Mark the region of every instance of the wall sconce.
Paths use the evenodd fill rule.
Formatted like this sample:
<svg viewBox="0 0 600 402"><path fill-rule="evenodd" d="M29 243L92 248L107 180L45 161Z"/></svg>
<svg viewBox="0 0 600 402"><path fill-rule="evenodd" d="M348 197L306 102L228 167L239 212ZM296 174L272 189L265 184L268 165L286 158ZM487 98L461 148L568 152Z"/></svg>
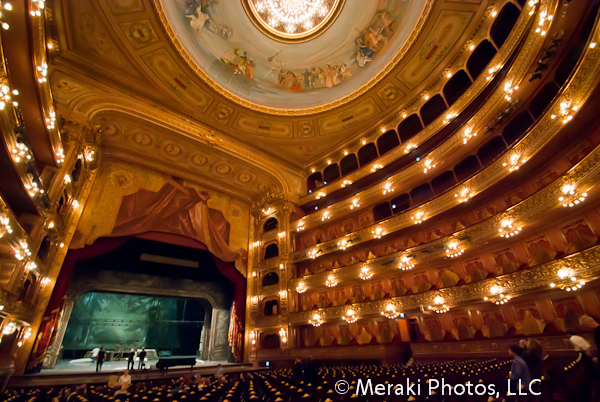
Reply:
<svg viewBox="0 0 600 402"><path fill-rule="evenodd" d="M508 238L517 235L522 229L522 227L516 228L514 227L509 219L505 219L501 221L501 227L498 229L501 237Z"/></svg>
<svg viewBox="0 0 600 402"><path fill-rule="evenodd" d="M330 212L328 211L324 211L321 219L322 221L329 220L331 216L330 217Z"/></svg>
<svg viewBox="0 0 600 402"><path fill-rule="evenodd" d="M575 291L580 289L584 286L586 282L577 278L574 270L569 268L562 268L556 273L559 279L557 282L549 284L551 288L558 288L562 290L569 291Z"/></svg>
<svg viewBox="0 0 600 402"><path fill-rule="evenodd" d="M453 120L457 115L456 113L450 113L446 115L444 120L443 121L444 124L446 124ZM447 78L450 78L451 77L451 73L448 73L449 77Z"/></svg>
<svg viewBox="0 0 600 402"><path fill-rule="evenodd" d="M501 305L507 303L511 298L511 297L504 294L499 286L495 285L493 285L490 289L490 294L491 294L488 298L488 296L484 297L484 301L489 301L494 303L497 305Z"/></svg>
<svg viewBox="0 0 600 402"><path fill-rule="evenodd" d="M63 148L59 146L59 147L56 153L55 153L58 165L64 163L65 158Z"/></svg>
<svg viewBox="0 0 600 402"><path fill-rule="evenodd" d="M25 265L25 269L28 271L35 270L37 268L37 264L36 263L32 261L28 261Z"/></svg>
<svg viewBox="0 0 600 402"><path fill-rule="evenodd" d="M282 327L279 331L279 335L282 342L283 343L287 343L287 337L286 330L283 328Z"/></svg>
<svg viewBox="0 0 600 402"><path fill-rule="evenodd" d="M464 133L463 144L467 144L468 141L473 138L477 136L477 133L472 133L472 129L471 128L467 128Z"/></svg>
<svg viewBox="0 0 600 402"><path fill-rule="evenodd" d="M23 238L19 240L19 246L16 247L14 251L15 251L15 257L19 260L21 261L28 257L32 255L31 251L29 250L29 246L27 242L24 238Z"/></svg>
<svg viewBox="0 0 600 402"><path fill-rule="evenodd" d="M338 282L333 275L329 275L326 280L325 285L328 287L332 287L336 286Z"/></svg>
<svg viewBox="0 0 600 402"><path fill-rule="evenodd" d="M274 213L274 209L270 206L265 209L264 207L262 210L263 214L266 215L270 215L273 211Z"/></svg>
<svg viewBox="0 0 600 402"><path fill-rule="evenodd" d="M280 232L279 231L278 236L280 239L285 237L286 233L284 232Z"/></svg>
<svg viewBox="0 0 600 402"><path fill-rule="evenodd" d="M509 162L504 162L503 165L505 167L509 166L509 172L512 172L519 169L520 166L526 162L520 159L520 155L516 154L514 154L510 156Z"/></svg>
<svg viewBox="0 0 600 402"><path fill-rule="evenodd" d="M409 153L412 150L417 148L417 146L411 143L412 144L408 144L405 148L405 153Z"/></svg>
<svg viewBox="0 0 600 402"><path fill-rule="evenodd" d="M445 300L440 296L436 296L434 300L435 305L431 306L428 306L428 309L435 312L439 314L448 312L449 311L449 307L445 304L444 305Z"/></svg>
<svg viewBox="0 0 600 402"><path fill-rule="evenodd" d="M352 242L345 239L342 239L342 240L338 242L338 246L341 250L345 250L345 249L350 246L348 245Z"/></svg>
<svg viewBox="0 0 600 402"><path fill-rule="evenodd" d="M389 193L394 192L394 189L392 188L392 184L391 182L387 182L384 186L383 194L385 195Z"/></svg>
<svg viewBox="0 0 600 402"><path fill-rule="evenodd" d="M467 187L461 189L458 193L455 193L455 198L458 198L459 203L462 203L467 201L474 196L474 193L469 191L471 190Z"/></svg>
<svg viewBox="0 0 600 402"><path fill-rule="evenodd" d="M298 231L296 232L300 232L304 230L305 230L305 226L304 226L301 224L299 224L296 229Z"/></svg>
<svg viewBox="0 0 600 402"><path fill-rule="evenodd" d="M380 239L383 235L383 229L380 227L378 227L373 230L372 229L372 233L376 239Z"/></svg>
<svg viewBox="0 0 600 402"><path fill-rule="evenodd" d="M310 250L307 254L311 259L315 259L322 251L321 249L315 249L317 248Z"/></svg>
<svg viewBox="0 0 600 402"><path fill-rule="evenodd" d="M345 180L341 183L341 187L344 188L352 184L353 183L349 180Z"/></svg>
<svg viewBox="0 0 600 402"><path fill-rule="evenodd" d="M552 21L553 17L552 15L548 15L546 11L542 11L539 16L540 18L538 25L539 25L535 32L540 34L541 36L545 36L547 32L548 31L544 28L544 24L548 21Z"/></svg>
<svg viewBox="0 0 600 402"><path fill-rule="evenodd" d="M353 308L349 308L346 313L342 318L345 321L349 324L351 324L357 321L358 320L358 316L354 310Z"/></svg>
<svg viewBox="0 0 600 402"><path fill-rule="evenodd" d="M250 332L249 336L251 341L251 345L254 346L256 345L256 341L258 337L258 331L250 331Z"/></svg>
<svg viewBox="0 0 600 402"><path fill-rule="evenodd" d="M430 170L436 167L436 164L432 164L434 163L430 160L425 160L424 163L425 167L424 168L424 173L426 173Z"/></svg>
<svg viewBox="0 0 600 402"><path fill-rule="evenodd" d="M3 329L2 333L5 335L9 335L13 333L16 329L16 324L13 322L9 322Z"/></svg>
<svg viewBox="0 0 600 402"><path fill-rule="evenodd" d="M0 213L0 238L1 238L6 234L12 234L13 232L12 228L10 224L10 221L8 217L5 213Z"/></svg>
<svg viewBox="0 0 600 402"><path fill-rule="evenodd" d="M581 202L583 202L587 196L586 192L579 194L575 191L576 189L575 185L571 184L565 184L561 190L563 194L559 199L560 202L562 202L563 207L573 207Z"/></svg>
<svg viewBox="0 0 600 402"><path fill-rule="evenodd" d="M383 311L381 311L381 315L384 316L389 319L394 319L400 316L401 313L393 303L388 303Z"/></svg>
<svg viewBox="0 0 600 402"><path fill-rule="evenodd" d="M409 270L413 268L414 268L415 265L408 256L402 256L400 259L399 266L398 264L398 269L403 270Z"/></svg>
<svg viewBox="0 0 600 402"><path fill-rule="evenodd" d="M515 91L519 89L519 86L515 86L513 87L510 82L506 82L504 86L504 92L506 93L505 98L506 100L510 102L512 100L512 96Z"/></svg>
<svg viewBox="0 0 600 402"><path fill-rule="evenodd" d="M350 209L352 209L360 207L359 202L358 204L358 199L356 198L352 200L352 205L351 203Z"/></svg>
<svg viewBox="0 0 600 402"><path fill-rule="evenodd" d="M22 161L29 161L33 158L31 152L28 147L24 144L20 142L18 142L14 148L12 150L13 157L15 161L15 162L19 163Z"/></svg>
<svg viewBox="0 0 600 402"><path fill-rule="evenodd" d="M315 327L320 327L318 326L322 325L323 321L318 313L315 313L312 318L312 319L309 320L309 323Z"/></svg>
<svg viewBox="0 0 600 402"><path fill-rule="evenodd" d="M318 200L322 198L326 197L326 193L323 191L321 191L316 194L316 199Z"/></svg>
<svg viewBox="0 0 600 402"><path fill-rule="evenodd" d="M372 278L374 274L373 273L369 271L368 267L365 266L361 268L360 277L363 280L367 280Z"/></svg>
<svg viewBox="0 0 600 402"><path fill-rule="evenodd" d="M457 241L453 241L449 243L448 243L446 247L446 253L448 257L453 258L457 257L464 253L463 249L459 247L459 242Z"/></svg>
<svg viewBox="0 0 600 402"><path fill-rule="evenodd" d="M307 288L303 282L301 282L297 285L296 290L296 292L302 294L300 293L304 293L307 289Z"/></svg>
<svg viewBox="0 0 600 402"><path fill-rule="evenodd" d="M384 167L380 164L374 164L372 168L371 167L371 172L374 172L383 168Z"/></svg>
<svg viewBox="0 0 600 402"><path fill-rule="evenodd" d="M412 216L411 217L415 224L419 224L426 220L426 219L423 212L419 211Z"/></svg>
<svg viewBox="0 0 600 402"><path fill-rule="evenodd" d="M573 119L573 112L576 112L579 108L576 106L571 107L569 101L564 101L560 103L560 109L559 114L562 119L563 124L565 124ZM554 119L558 116L554 114L550 118Z"/></svg>

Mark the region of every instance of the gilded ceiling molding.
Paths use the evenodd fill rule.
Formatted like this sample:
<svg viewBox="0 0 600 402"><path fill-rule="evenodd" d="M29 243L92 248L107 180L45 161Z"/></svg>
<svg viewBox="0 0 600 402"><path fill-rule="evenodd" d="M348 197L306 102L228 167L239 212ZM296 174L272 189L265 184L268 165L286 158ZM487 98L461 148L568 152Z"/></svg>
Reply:
<svg viewBox="0 0 600 402"><path fill-rule="evenodd" d="M434 0L420 0L427 2L419 19L409 37L405 43L388 65L366 84L357 90L335 101L315 107L304 108L300 109L284 109L267 107L263 105L252 102L233 94L218 84L203 71L195 62L172 29L160 0L152 0L157 15L163 30L176 50L192 71L193 71L214 90L226 98L243 107L256 111L273 115L294 116L299 116L320 113L345 105L365 93L376 85L392 71L395 67L404 57L414 44L419 37L430 17L436 1Z"/></svg>
<svg viewBox="0 0 600 402"><path fill-rule="evenodd" d="M600 181L600 144L595 149L576 165L545 188L507 209L479 223L462 230L424 244L364 262L350 265L325 272L310 275L290 280L289 291L294 291L300 282L313 291L324 288L325 279L330 275L334 275L340 282L345 284L358 279L362 267L366 265L373 274L378 275L396 271L402 255L414 255L414 259L421 263L445 257L444 245L452 238L467 239L464 243L473 245L482 244L498 238L498 229L501 225L502 220L509 216L513 219L528 225L547 216L548 212L561 207L558 200L562 194L562 188L567 184L576 184L577 188L590 188Z"/></svg>
<svg viewBox="0 0 600 402"><path fill-rule="evenodd" d="M557 280L559 270L563 268L572 269L578 277L588 282L600 277L600 246L595 246L591 248L564 258L547 263L537 267L469 284L411 295L381 300L373 302L357 303L351 305L361 318L376 317L381 317L381 313L389 303L395 303L401 311L416 311L431 305L435 305L434 299L439 296L443 298L447 306L454 307L475 302L484 302L482 298L490 293L490 287L494 285L506 289L506 293L516 297L542 291L550 288L550 284ZM325 322L340 322L350 306L338 306L329 308L292 313L288 315L290 324L303 325L308 324L308 320L317 312ZM258 318L254 327L260 327L268 324L268 320Z"/></svg>
<svg viewBox="0 0 600 402"><path fill-rule="evenodd" d="M412 225L411 215L418 211L425 212L425 218L430 218L456 205L457 200L453 193L460 187L469 189L475 195L483 191L512 172L503 163L510 163L510 156L519 155L521 159L528 160L546 145L553 138L558 134L564 125L561 119L552 118L553 115L560 115L560 104L567 101L573 106L581 107L589 97L600 81L600 57L597 52L587 46L584 55L570 81L562 88L553 105L549 107L536 126L509 151L505 152L504 156L491 164L466 181L428 202L387 220L352 233L347 236L357 236L365 241L372 239L371 233L375 227L380 227L389 233ZM329 249L334 250L336 244L344 237L340 237L321 244L323 250ZM293 254L293 260L300 261L309 258L307 250L301 250ZM600 29L597 25L590 41L597 43L600 39ZM370 191L382 191L385 185L384 181ZM298 220L291 225L295 227L304 226L303 220Z"/></svg>
<svg viewBox="0 0 600 402"><path fill-rule="evenodd" d="M496 70L493 74L482 73L468 89L444 114L440 116L407 142L401 144L396 148L344 177L351 182L356 182L372 173L372 168L377 164L385 166L406 155L411 150L426 142L448 125L447 115L459 116L481 93L488 85L500 70ZM536 33L531 29L528 36L505 78L503 82L520 82L526 77L528 69L535 60L544 42L545 38ZM490 119L495 117L507 104L503 88L500 84L488 100L464 126L472 126L473 132L481 130ZM506 42L488 65L493 66L504 66L522 40L524 35L530 27L530 23L534 18L523 12L519 21ZM436 159L444 157L463 145L463 132L461 128L433 151ZM339 180L318 189L329 195L340 189ZM317 192L302 197L299 202L304 204L314 200ZM317 170L321 170L328 166L324 161ZM402 173L403 179L407 173L405 169ZM407 145L411 145L411 149L406 149ZM553 0L556 4L558 0ZM307 220L307 225L311 224ZM399 176L398 172L395 176Z"/></svg>
<svg viewBox="0 0 600 402"><path fill-rule="evenodd" d="M302 179L293 172L270 160L242 147L223 137L215 135L213 130L208 129L202 125L186 119L178 118L176 115L155 109L144 103L131 100L125 96L101 93L102 94L91 94L80 97L69 106L73 113L85 116L86 121L93 121L98 114L110 111L118 112L146 120L157 126L176 132L184 137L198 141L203 144L213 147L233 157L246 161L270 174L278 180L284 192L291 197L298 197L298 183L305 183Z"/></svg>

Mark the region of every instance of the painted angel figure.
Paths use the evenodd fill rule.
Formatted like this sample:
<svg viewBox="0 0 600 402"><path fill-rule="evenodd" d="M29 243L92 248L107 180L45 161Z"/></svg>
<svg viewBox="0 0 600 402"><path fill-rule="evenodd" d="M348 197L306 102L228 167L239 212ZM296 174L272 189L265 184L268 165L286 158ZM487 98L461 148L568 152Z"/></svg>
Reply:
<svg viewBox="0 0 600 402"><path fill-rule="evenodd" d="M276 53L273 60L268 60L273 62L272 63L272 64L269 71L268 70L267 74L262 78L265 79L269 76L271 76L275 77L274 72L278 71L287 64L285 60L279 61L278 62L277 55Z"/></svg>
<svg viewBox="0 0 600 402"><path fill-rule="evenodd" d="M196 10L198 17L197 17L193 15L186 15L186 17L191 19L190 24L193 29L199 34L201 34L202 29L204 26L206 22L210 18L209 15L202 12L201 7L198 7Z"/></svg>

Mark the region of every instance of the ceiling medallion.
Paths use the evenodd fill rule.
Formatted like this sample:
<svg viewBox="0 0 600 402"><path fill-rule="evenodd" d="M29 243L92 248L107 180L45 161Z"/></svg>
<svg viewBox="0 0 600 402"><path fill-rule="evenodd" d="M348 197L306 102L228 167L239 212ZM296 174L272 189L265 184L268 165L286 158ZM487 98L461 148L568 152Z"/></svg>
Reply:
<svg viewBox="0 0 600 402"><path fill-rule="evenodd" d="M274 40L290 43L304 42L312 39L324 32L336 20L346 0L243 0L242 3L247 14L253 23L260 31Z"/></svg>

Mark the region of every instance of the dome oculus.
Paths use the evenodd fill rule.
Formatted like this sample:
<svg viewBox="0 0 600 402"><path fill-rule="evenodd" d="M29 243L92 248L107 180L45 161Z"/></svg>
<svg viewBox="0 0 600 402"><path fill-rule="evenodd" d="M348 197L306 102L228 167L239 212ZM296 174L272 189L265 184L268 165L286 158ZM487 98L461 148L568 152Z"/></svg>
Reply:
<svg viewBox="0 0 600 402"><path fill-rule="evenodd" d="M300 42L312 39L328 28L338 15L345 0L243 0L244 7L252 22L265 34L273 39L285 42Z"/></svg>

